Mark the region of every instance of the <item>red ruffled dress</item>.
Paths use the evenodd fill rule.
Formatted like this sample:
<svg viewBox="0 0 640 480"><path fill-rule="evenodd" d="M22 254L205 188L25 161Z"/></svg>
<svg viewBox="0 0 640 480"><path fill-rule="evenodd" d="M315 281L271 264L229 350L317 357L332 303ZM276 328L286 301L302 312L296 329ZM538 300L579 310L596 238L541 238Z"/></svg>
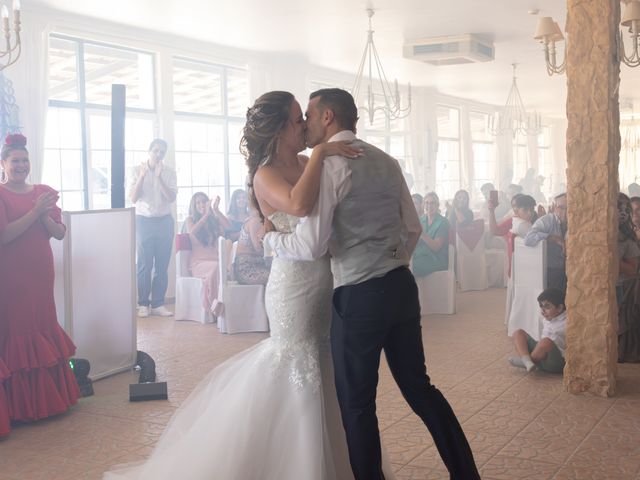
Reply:
<svg viewBox="0 0 640 480"><path fill-rule="evenodd" d="M54 277L53 258L48 231L40 221L36 221L22 235L5 245L0 246L0 358L8 369L9 376L4 382L9 419L19 421L32 421L64 412L80 398L78 386L68 362L75 352L75 345L57 322L53 291ZM56 191L45 185L35 185L31 192L16 193L0 186L0 233L10 223L29 213L40 194ZM49 215L57 222L61 222L61 210L56 207ZM3 410L2 401L0 397L0 410ZM0 413L0 426L2 421L3 413Z"/></svg>

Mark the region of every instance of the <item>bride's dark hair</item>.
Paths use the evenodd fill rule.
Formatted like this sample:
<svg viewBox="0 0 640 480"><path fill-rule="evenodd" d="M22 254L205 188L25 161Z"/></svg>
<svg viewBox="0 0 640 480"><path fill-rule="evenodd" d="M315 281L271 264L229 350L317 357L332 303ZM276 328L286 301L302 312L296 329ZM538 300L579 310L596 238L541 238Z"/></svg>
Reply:
<svg viewBox="0 0 640 480"><path fill-rule="evenodd" d="M264 94L257 99L252 107L247 110L246 121L240 143L240 152L244 155L249 172L248 185L251 202L263 217L253 189L253 184L255 173L261 165L268 165L276 154L278 145L278 134L285 126L289 118L290 110L294 97L291 93L283 91L273 91Z"/></svg>

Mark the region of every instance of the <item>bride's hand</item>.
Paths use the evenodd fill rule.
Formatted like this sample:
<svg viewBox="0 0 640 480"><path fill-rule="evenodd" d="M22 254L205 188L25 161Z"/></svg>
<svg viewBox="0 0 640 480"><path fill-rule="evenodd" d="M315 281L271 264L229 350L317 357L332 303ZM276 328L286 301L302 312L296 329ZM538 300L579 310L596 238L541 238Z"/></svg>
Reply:
<svg viewBox="0 0 640 480"><path fill-rule="evenodd" d="M351 146L352 141L348 140L346 141L342 141L328 142L320 144L314 148L321 148L321 152L323 153L323 157L335 155L340 155L349 158L356 158L362 154L363 150L359 148Z"/></svg>

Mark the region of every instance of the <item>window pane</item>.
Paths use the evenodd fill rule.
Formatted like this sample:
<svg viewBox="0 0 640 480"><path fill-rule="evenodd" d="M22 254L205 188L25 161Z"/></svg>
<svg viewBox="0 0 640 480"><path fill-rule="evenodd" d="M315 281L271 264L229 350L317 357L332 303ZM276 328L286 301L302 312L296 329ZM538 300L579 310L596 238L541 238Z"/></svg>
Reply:
<svg viewBox="0 0 640 480"><path fill-rule="evenodd" d="M471 136L472 140L476 141L493 142L493 138L488 129L488 120L489 115L485 113L475 112L470 112L469 115Z"/></svg>
<svg viewBox="0 0 640 480"><path fill-rule="evenodd" d="M62 39L54 37L50 37L48 54L49 86L49 98L57 100L79 102L78 76L78 63L77 42Z"/></svg>
<svg viewBox="0 0 640 480"><path fill-rule="evenodd" d="M437 192L441 197L441 201L444 199L451 199L460 186L460 164L459 162L460 148L458 141L444 140L439 140L436 162L436 178Z"/></svg>
<svg viewBox="0 0 640 480"><path fill-rule="evenodd" d="M223 115L222 68L217 66L178 59L174 59L173 66L173 87L174 109L181 112ZM236 104L233 108L238 108Z"/></svg>
<svg viewBox="0 0 640 480"><path fill-rule="evenodd" d="M60 151L55 149L45 149L44 158L42 178L43 183L59 191L61 190L60 159Z"/></svg>
<svg viewBox="0 0 640 480"><path fill-rule="evenodd" d="M478 200L482 200L482 194L479 188L486 183L490 183L497 184L496 171L496 163L495 146L491 143L472 142L474 166L474 192Z"/></svg>
<svg viewBox="0 0 640 480"><path fill-rule="evenodd" d="M136 51L86 43L84 47L84 59L86 99L88 103L111 105L111 84L124 84L126 88L126 103L128 107L134 107L150 109L155 108L154 96L153 55Z"/></svg>
<svg viewBox="0 0 640 480"><path fill-rule="evenodd" d="M64 208L70 210L69 204L75 209L83 209L84 196L81 191L84 187L82 153L82 146L80 116L80 110L69 108L54 108L50 107L47 112L47 119L45 135L45 149L43 171L43 182L64 193L70 190L80 190L72 195L68 195Z"/></svg>
<svg viewBox="0 0 640 480"><path fill-rule="evenodd" d="M457 109L444 106L437 106L437 131L438 137L459 138L459 110Z"/></svg>
<svg viewBox="0 0 640 480"><path fill-rule="evenodd" d="M388 153L392 156L397 159L402 159L405 155L405 136L392 136L390 139L390 148Z"/></svg>
<svg viewBox="0 0 640 480"><path fill-rule="evenodd" d="M61 206L62 210L69 211L79 211L84 210L84 196L82 191L69 191L61 193Z"/></svg>
<svg viewBox="0 0 640 480"><path fill-rule="evenodd" d="M372 135L370 134L366 136L366 141L371 144L382 150L386 151L386 140L384 136Z"/></svg>
<svg viewBox="0 0 640 480"><path fill-rule="evenodd" d="M249 105L249 85L247 72L242 70L229 69L227 75L227 114L230 116L235 116L245 118L247 109Z"/></svg>
<svg viewBox="0 0 640 480"><path fill-rule="evenodd" d="M82 174L83 170L82 163L82 152L79 150L60 150L61 164L62 190L80 190L84 188Z"/></svg>

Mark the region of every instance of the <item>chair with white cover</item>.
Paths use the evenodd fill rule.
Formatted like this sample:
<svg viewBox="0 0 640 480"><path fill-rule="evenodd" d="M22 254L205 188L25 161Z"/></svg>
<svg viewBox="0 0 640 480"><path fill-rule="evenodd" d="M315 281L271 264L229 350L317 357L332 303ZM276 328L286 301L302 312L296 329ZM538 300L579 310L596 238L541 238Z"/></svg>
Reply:
<svg viewBox="0 0 640 480"><path fill-rule="evenodd" d="M218 300L224 304L224 312L217 319L219 329L221 333L260 332L270 331L264 301L265 286L261 285L243 285L228 280L227 269L221 266L228 265L230 251L227 247L227 241L221 237L218 242L220 273L218 296Z"/></svg>
<svg viewBox="0 0 640 480"><path fill-rule="evenodd" d="M512 261L513 289L513 300L507 326L507 332L510 337L518 328L523 330L536 340L540 339L542 327L542 317L537 300L538 295L546 288L546 241L540 241L536 247L526 247L522 238L516 238Z"/></svg>
<svg viewBox="0 0 640 480"><path fill-rule="evenodd" d="M488 287L493 287L502 288L506 287L508 278L507 271L507 244L503 238L491 235L488 231L486 233L485 253L487 272L487 277Z"/></svg>
<svg viewBox="0 0 640 480"><path fill-rule="evenodd" d="M213 317L208 309L204 308L203 301L205 286L201 278L192 277L189 271L189 264L191 252L191 244L189 236L187 233L176 234L176 279L175 320L188 320L197 321L203 323L213 323Z"/></svg>
<svg viewBox="0 0 640 480"><path fill-rule="evenodd" d="M456 232L456 248L457 276L461 291L480 290L486 290L488 286L484 236L484 222L481 218L473 222L469 227L463 228L458 228Z"/></svg>
<svg viewBox="0 0 640 480"><path fill-rule="evenodd" d="M431 314L455 314L455 297L456 293L455 274L455 250L453 246L449 244L449 258L448 269L444 271L436 271L424 277L416 277L416 281L419 291L419 299L422 315Z"/></svg>

